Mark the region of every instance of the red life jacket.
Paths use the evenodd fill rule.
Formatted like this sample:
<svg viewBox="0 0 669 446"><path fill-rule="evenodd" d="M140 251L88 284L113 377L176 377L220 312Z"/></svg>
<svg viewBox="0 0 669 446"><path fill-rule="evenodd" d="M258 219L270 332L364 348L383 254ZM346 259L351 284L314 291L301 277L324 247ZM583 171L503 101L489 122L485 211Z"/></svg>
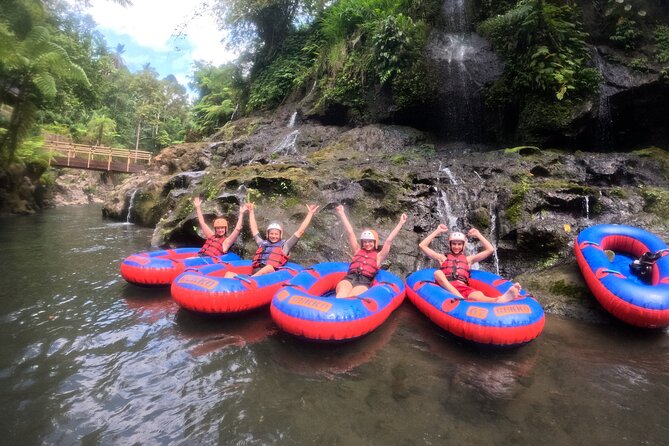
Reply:
<svg viewBox="0 0 669 446"><path fill-rule="evenodd" d="M467 261L467 257L462 253L455 255L453 253L449 253L446 257L445 261L441 264L441 270L449 281L455 280L459 280L467 284L470 277L470 267Z"/></svg>
<svg viewBox="0 0 669 446"><path fill-rule="evenodd" d="M252 263L252 268L259 268L268 265L278 268L286 264L289 258L290 257L283 252L283 245L285 244L285 240L281 240L275 243L264 240L255 253Z"/></svg>
<svg viewBox="0 0 669 446"><path fill-rule="evenodd" d="M350 274L358 274L373 280L380 268L379 268L377 259L378 257L378 250L372 250L368 251L361 248L353 257L352 261L350 264L348 272Z"/></svg>
<svg viewBox="0 0 669 446"><path fill-rule="evenodd" d="M220 256L225 254L222 244L226 240L226 236L220 236L213 235L207 239L202 247L198 253L204 256Z"/></svg>

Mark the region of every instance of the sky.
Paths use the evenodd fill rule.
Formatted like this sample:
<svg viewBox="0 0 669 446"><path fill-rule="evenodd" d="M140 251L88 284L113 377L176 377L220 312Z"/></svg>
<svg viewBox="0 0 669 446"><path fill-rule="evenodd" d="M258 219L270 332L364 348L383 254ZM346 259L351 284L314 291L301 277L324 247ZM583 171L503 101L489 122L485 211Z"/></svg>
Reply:
<svg viewBox="0 0 669 446"><path fill-rule="evenodd" d="M220 42L225 38L224 33L218 30L212 13L197 14L201 0L133 0L133 6L123 7L109 0L91 0L91 6L86 10L93 18L98 25L98 29L105 37L108 47L113 51L119 43L125 45L125 51L122 55L127 67L133 72L141 70L147 62L158 72L161 78L173 74L182 85L187 86L194 61L200 60L219 65L234 59L235 55ZM183 29L183 37L175 38L179 29Z"/></svg>

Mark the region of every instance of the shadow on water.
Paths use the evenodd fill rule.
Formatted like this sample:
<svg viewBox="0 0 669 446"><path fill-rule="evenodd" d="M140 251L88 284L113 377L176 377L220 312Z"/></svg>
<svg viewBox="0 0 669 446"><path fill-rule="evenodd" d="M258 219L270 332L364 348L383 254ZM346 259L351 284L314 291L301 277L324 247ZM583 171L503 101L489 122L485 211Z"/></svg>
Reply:
<svg viewBox="0 0 669 446"><path fill-rule="evenodd" d="M304 340L284 333L277 337L272 354L272 359L284 370L305 377L321 377L332 379L339 375L345 374L351 376L355 376L355 369L371 360L389 341L396 331L401 320L396 313L390 315L387 321L374 331L362 337L350 341L333 343Z"/></svg>
<svg viewBox="0 0 669 446"><path fill-rule="evenodd" d="M268 307L262 308L239 314L225 315L217 315L198 313L179 308L175 316L175 328L177 333L185 337L198 343L188 350L191 355L196 356L204 355L231 347L241 347L260 342L276 334L277 329L270 317Z"/></svg>

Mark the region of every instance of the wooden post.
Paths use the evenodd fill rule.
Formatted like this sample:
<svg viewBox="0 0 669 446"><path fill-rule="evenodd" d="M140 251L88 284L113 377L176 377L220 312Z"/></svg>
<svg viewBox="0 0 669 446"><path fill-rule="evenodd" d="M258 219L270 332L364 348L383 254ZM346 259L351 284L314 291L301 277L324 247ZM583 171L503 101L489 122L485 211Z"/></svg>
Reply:
<svg viewBox="0 0 669 446"><path fill-rule="evenodd" d="M110 152L108 160L108 167L107 169L108 171L111 170L111 166L112 158L111 152Z"/></svg>

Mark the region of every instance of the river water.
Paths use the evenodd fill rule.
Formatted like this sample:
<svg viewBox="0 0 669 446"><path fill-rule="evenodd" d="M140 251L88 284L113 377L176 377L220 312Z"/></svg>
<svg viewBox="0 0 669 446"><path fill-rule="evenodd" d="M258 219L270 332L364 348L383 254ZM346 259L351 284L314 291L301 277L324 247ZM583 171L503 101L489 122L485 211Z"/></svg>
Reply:
<svg viewBox="0 0 669 446"><path fill-rule="evenodd" d="M103 220L98 206L49 210L35 216L0 218L0 297L3 305L0 311L0 393L2 397L0 428L3 444L142 444L322 444L326 445L417 444L599 444L616 445L667 444L669 433L669 336L666 331L640 331L620 325L588 325L548 317L544 333L529 345L511 351L486 351L463 345L442 332L406 302L380 329L363 339L343 345L313 345L278 332L265 310L237 318L208 318L181 310L171 301L168 290L141 289L125 283L118 274L121 260L131 253L147 249L152 230Z"/></svg>

